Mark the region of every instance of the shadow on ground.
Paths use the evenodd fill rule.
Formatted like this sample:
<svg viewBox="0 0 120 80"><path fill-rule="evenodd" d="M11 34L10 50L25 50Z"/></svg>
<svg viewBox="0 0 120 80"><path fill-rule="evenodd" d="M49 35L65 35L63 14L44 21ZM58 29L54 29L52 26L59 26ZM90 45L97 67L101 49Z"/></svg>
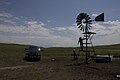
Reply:
<svg viewBox="0 0 120 80"><path fill-rule="evenodd" d="M23 58L24 61L31 62L37 62L41 60L37 58L25 58L27 57Z"/></svg>

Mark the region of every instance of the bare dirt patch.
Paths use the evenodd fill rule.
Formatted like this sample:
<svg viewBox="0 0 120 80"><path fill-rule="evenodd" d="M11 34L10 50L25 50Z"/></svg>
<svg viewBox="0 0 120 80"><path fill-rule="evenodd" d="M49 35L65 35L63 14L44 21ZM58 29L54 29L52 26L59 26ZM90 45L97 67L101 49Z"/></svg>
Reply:
<svg viewBox="0 0 120 80"><path fill-rule="evenodd" d="M25 62L24 64L20 65L20 63L16 66L5 66L0 68L0 80L118 80L120 79L115 77L117 76L115 75L120 74L120 60L115 60L110 63L93 63L89 64L79 63L79 65L75 65L75 63L71 58L61 57L57 57L56 56L55 61L51 61L51 58L49 57L43 57L41 61L37 62ZM16 64L18 64L17 62Z"/></svg>

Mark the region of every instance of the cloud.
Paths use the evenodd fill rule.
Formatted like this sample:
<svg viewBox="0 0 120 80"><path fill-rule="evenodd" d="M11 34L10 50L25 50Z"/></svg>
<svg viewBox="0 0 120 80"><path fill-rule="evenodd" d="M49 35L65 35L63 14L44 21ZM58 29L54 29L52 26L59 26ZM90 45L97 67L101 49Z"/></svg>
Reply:
<svg viewBox="0 0 120 80"><path fill-rule="evenodd" d="M95 17L99 15L100 14L92 14L93 17Z"/></svg>
<svg viewBox="0 0 120 80"><path fill-rule="evenodd" d="M64 27L55 27L53 28L52 29L52 30L59 31L65 31L67 29Z"/></svg>
<svg viewBox="0 0 120 80"><path fill-rule="evenodd" d="M10 13L7 13L3 11L1 12L0 13L0 17L4 17L8 18L13 17Z"/></svg>
<svg viewBox="0 0 120 80"><path fill-rule="evenodd" d="M11 20L4 20L5 24L6 23L14 24L15 22Z"/></svg>
<svg viewBox="0 0 120 80"><path fill-rule="evenodd" d="M119 24L120 26L120 21L116 20L117 21L110 21L101 23L97 23L93 24L93 30L91 30L97 33L94 39L96 45L100 45L105 44L103 45L107 44L111 44L120 43L120 28Z"/></svg>
<svg viewBox="0 0 120 80"><path fill-rule="evenodd" d="M21 18L11 15L13 17L9 18L7 17L9 16L3 16L7 18L3 21L5 24L0 24L0 42L9 43L19 43L30 44L46 46L48 47L49 46L71 46L71 45L75 46L72 44L74 41L75 40L70 37L64 36L64 32L63 35L56 35L55 33L59 31L62 32L66 30L68 28L60 27L51 28L43 27L46 26L45 24L39 21L31 20L27 20L23 23L26 25L18 25L16 21L14 21L14 17L16 20L16 18L20 20L22 20ZM7 22L9 24L6 24ZM69 33L68 35L70 35Z"/></svg>
<svg viewBox="0 0 120 80"><path fill-rule="evenodd" d="M36 21L28 21L27 24L30 25L38 24L38 22Z"/></svg>
<svg viewBox="0 0 120 80"><path fill-rule="evenodd" d="M119 34L120 30L120 25L119 27L120 23L119 21L107 21L109 22L105 22L101 24L102 23L97 23L93 24L93 28L94 26L93 31L94 31L98 33L98 35L106 35ZM108 25L108 26L107 27L107 25Z"/></svg>
<svg viewBox="0 0 120 80"><path fill-rule="evenodd" d="M77 43L79 37L82 36L82 31L81 31L77 28L76 24L68 26L60 27L48 27L47 24L45 24L40 21L32 20L32 19L30 20L15 16L14 16L9 13L7 13L3 12L5 13L0 13L0 20L4 23L0 23L0 43L16 43L27 44L31 44L46 47L65 47L78 46ZM117 21L110 21L101 23L95 22L97 23L93 23L93 26L91 30L92 31L98 33L93 37L93 41L94 45L109 44L120 43L120 21L116 20ZM25 22L20 22L23 21Z"/></svg>

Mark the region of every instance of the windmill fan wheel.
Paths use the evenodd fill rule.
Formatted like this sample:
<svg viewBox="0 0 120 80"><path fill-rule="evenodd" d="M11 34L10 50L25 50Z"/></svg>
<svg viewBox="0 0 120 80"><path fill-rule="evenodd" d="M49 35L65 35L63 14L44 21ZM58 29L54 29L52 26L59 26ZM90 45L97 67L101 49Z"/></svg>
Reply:
<svg viewBox="0 0 120 80"><path fill-rule="evenodd" d="M80 31L81 29L84 33L84 31L89 31L92 27L92 21L90 17L88 17L90 16L85 13L81 13L77 16L76 20L77 18L76 22L79 29L80 27Z"/></svg>

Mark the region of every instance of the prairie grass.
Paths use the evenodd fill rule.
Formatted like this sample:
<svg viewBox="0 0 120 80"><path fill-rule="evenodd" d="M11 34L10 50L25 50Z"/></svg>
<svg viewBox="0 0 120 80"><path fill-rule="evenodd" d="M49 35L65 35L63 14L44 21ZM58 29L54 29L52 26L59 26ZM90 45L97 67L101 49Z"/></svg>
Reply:
<svg viewBox="0 0 120 80"><path fill-rule="evenodd" d="M0 60L21 60L25 55L25 48L29 46L28 45L24 45L12 44L2 44L1 42L0 47ZM62 56L60 57L64 56L69 57L73 54L73 47L51 47L49 48L43 48L43 52L42 55L45 56L51 57L58 56ZM108 54L112 55L116 57L116 56L120 56L120 44L116 44L116 45L99 46L95 46L95 48L94 46L96 54ZM80 52L79 55L81 56L85 56L85 52ZM79 49L77 46L76 51L77 54L79 50Z"/></svg>
<svg viewBox="0 0 120 80"><path fill-rule="evenodd" d="M0 44L0 60L2 60L7 61L5 60L14 61L21 60L23 57L25 53L25 47L27 46L23 45L11 44Z"/></svg>

